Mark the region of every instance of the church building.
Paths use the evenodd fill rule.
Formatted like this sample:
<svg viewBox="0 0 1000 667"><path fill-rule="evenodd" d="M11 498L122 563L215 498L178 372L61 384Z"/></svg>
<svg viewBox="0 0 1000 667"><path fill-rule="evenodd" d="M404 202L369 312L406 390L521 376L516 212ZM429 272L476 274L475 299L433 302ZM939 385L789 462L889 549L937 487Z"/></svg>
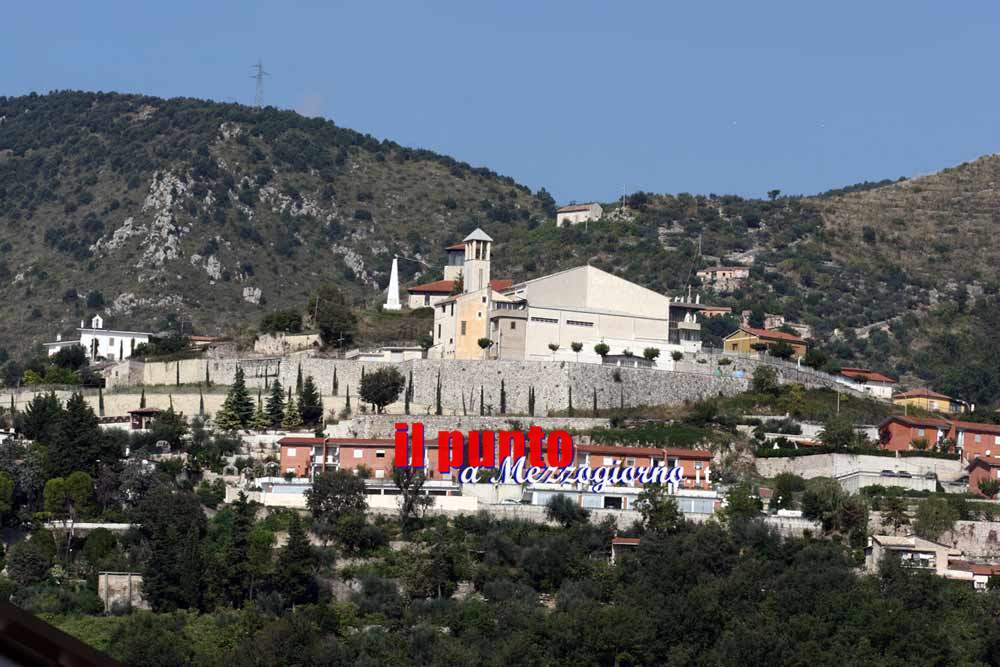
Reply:
<svg viewBox="0 0 1000 667"><path fill-rule="evenodd" d="M85 327L85 322L81 321L79 329L80 337L74 340L62 340L61 334L57 334L57 341L43 344L49 356L53 356L62 349L78 345L82 346L89 360L104 359L110 361L126 359L131 357L136 345L148 342L153 334L146 332L139 332L104 329L104 319L99 315L95 315L92 319L89 327Z"/></svg>
<svg viewBox="0 0 1000 667"><path fill-rule="evenodd" d="M478 228L463 241L462 291L434 302L433 346L428 353L432 358L457 359L561 360L600 363L613 359L642 360L644 350L650 347L659 349L660 355L653 365L668 366L672 364L672 351L692 353L701 349L700 326L696 318L702 307L697 298L668 297L592 266L582 266L515 284L490 283L492 239ZM608 346L608 354L602 359L594 349L600 342ZM578 353L572 349L573 342L583 345Z"/></svg>

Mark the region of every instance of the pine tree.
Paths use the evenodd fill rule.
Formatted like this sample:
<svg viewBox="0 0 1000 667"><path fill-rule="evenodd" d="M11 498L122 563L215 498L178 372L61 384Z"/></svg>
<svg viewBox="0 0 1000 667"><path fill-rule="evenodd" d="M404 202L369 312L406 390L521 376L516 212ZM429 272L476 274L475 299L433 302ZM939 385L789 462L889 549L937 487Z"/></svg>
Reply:
<svg viewBox="0 0 1000 667"><path fill-rule="evenodd" d="M507 406L505 386L505 383L503 379L501 379L500 398L500 404L499 409L500 415L505 415Z"/></svg>
<svg viewBox="0 0 1000 667"><path fill-rule="evenodd" d="M279 380L276 378L270 387L270 394L266 406L266 413L271 427L278 428L283 422L285 413L284 409L285 403L282 387Z"/></svg>
<svg viewBox="0 0 1000 667"><path fill-rule="evenodd" d="M572 397L572 387L569 387L568 398L568 417L574 417L574 411Z"/></svg>
<svg viewBox="0 0 1000 667"><path fill-rule="evenodd" d="M443 414L442 407L442 396L441 377L440 370L437 377L436 393L436 397L435 414L439 416Z"/></svg>
<svg viewBox="0 0 1000 667"><path fill-rule="evenodd" d="M105 407L102 387L98 387L99 392L98 395L98 399L99 417L105 417ZM12 415L13 413L13 407L12 409Z"/></svg>
<svg viewBox="0 0 1000 667"><path fill-rule="evenodd" d="M302 427L302 419L294 398L290 397L286 405L284 419L282 423L282 428L289 430L294 430Z"/></svg>
<svg viewBox="0 0 1000 667"><path fill-rule="evenodd" d="M252 398L250 396L245 383L245 376L242 367L237 367L233 384L227 396L227 401L230 401L230 407L239 420L242 427L244 427L250 424L254 413L254 406Z"/></svg>
<svg viewBox="0 0 1000 667"><path fill-rule="evenodd" d="M252 429L261 432L266 431L270 426L270 422L268 417L265 413L261 404L259 404L252 420Z"/></svg>
<svg viewBox="0 0 1000 667"><path fill-rule="evenodd" d="M303 389L303 379L301 363L300 361L298 365L295 391L297 396L301 396Z"/></svg>
<svg viewBox="0 0 1000 667"><path fill-rule="evenodd" d="M215 415L215 424L218 429L227 432L234 432L240 430L242 424L238 415L233 406L233 402L231 396L227 396L221 408Z"/></svg>
<svg viewBox="0 0 1000 667"><path fill-rule="evenodd" d="M593 390L593 416L596 417L598 416L598 407L596 387Z"/></svg>
<svg viewBox="0 0 1000 667"><path fill-rule="evenodd" d="M484 386L482 384L481 387L479 405L479 412L480 416L485 416L484 390Z"/></svg>
<svg viewBox="0 0 1000 667"><path fill-rule="evenodd" d="M144 386L141 390L140 401L139 408L141 409L146 407L146 399L145 395Z"/></svg>
<svg viewBox="0 0 1000 667"><path fill-rule="evenodd" d="M296 604L315 602L318 596L318 589L313 572L314 562L313 550L303 529L298 514L293 512L289 521L287 545L280 552L275 570L275 588L285 599L287 603Z"/></svg>
<svg viewBox="0 0 1000 667"><path fill-rule="evenodd" d="M306 425L313 426L318 424L322 421L323 415L323 402L312 376L308 374L304 381L300 392L299 411L302 421Z"/></svg>
<svg viewBox="0 0 1000 667"><path fill-rule="evenodd" d="M337 396L339 392L339 386L337 369L335 365L333 375L332 388L333 396Z"/></svg>

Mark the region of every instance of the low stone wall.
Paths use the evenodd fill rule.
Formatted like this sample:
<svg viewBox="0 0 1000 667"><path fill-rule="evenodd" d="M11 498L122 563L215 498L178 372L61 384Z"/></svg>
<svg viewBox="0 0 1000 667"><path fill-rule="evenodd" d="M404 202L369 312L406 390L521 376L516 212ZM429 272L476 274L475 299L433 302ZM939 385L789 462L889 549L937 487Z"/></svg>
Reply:
<svg viewBox="0 0 1000 667"><path fill-rule="evenodd" d="M353 437L364 438L392 438L394 434L394 425L399 422L410 424L416 422L423 423L425 431L425 438L433 438L439 430L458 430L464 432L475 430L480 431L484 430L493 431L526 429L532 425L537 425L546 431L555 430L585 430L609 426L609 420L601 418L567 417L516 417L442 416L386 415L355 415L351 421L349 428Z"/></svg>
<svg viewBox="0 0 1000 667"><path fill-rule="evenodd" d="M143 577L139 574L133 573L119 573L103 572L98 574L98 595L104 604L105 613L117 609L126 608L149 609L149 605L143 598L141 593Z"/></svg>
<svg viewBox="0 0 1000 667"><path fill-rule="evenodd" d="M934 472L941 482L952 481L962 476L963 470L960 461L927 457L885 457L865 455L837 454L817 454L808 456L792 457L758 458L756 462L757 471L764 477L771 478L782 472L789 472L807 479L818 477L836 477L858 471L877 472L882 470L905 471L915 476Z"/></svg>

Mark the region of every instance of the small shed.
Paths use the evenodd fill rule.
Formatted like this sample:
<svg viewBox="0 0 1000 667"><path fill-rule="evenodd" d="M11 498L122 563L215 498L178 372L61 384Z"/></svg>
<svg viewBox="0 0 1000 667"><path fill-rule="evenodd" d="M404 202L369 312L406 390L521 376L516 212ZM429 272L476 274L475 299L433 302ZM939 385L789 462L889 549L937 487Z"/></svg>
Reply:
<svg viewBox="0 0 1000 667"><path fill-rule="evenodd" d="M161 409L150 407L146 407L129 411L131 426L131 430L143 430L148 429L151 424L161 413Z"/></svg>

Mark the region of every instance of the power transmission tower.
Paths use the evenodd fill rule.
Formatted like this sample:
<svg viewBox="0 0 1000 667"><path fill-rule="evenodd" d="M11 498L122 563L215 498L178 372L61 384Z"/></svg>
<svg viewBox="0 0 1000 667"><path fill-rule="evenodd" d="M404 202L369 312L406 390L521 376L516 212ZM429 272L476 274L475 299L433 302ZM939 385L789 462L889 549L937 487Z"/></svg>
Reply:
<svg viewBox="0 0 1000 667"><path fill-rule="evenodd" d="M263 84L265 76L271 76L263 68L261 59L259 59L257 64L253 66L253 69L257 71L250 77L256 80L256 85L255 100L254 104L255 108L261 108L263 100Z"/></svg>

